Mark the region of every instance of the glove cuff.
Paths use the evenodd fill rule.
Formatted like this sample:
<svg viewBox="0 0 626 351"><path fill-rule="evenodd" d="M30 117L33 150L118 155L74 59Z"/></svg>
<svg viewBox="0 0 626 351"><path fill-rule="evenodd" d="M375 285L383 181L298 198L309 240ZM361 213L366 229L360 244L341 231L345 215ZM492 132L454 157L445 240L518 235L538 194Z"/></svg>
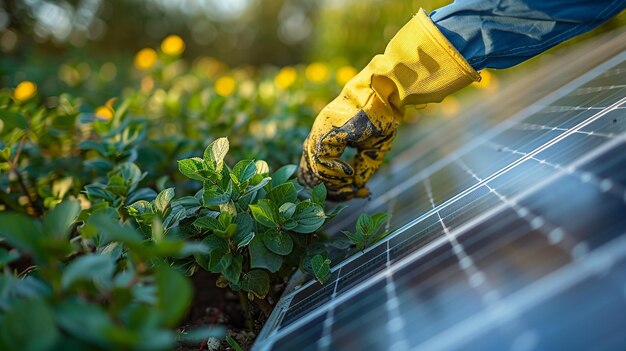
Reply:
<svg viewBox="0 0 626 351"><path fill-rule="evenodd" d="M401 111L408 105L423 105L429 103L442 101L445 97L476 81L480 81L480 76L443 35L434 24L424 10L421 10L395 35L386 47L384 54L375 56L365 69L355 78L355 88L368 88L374 91L383 102L390 105L396 110Z"/></svg>

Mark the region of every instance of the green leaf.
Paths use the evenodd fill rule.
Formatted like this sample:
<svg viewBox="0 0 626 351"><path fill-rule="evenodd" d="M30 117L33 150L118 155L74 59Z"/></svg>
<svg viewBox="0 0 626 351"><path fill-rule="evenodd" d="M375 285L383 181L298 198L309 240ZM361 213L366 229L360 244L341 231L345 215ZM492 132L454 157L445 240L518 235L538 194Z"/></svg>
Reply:
<svg viewBox="0 0 626 351"><path fill-rule="evenodd" d="M228 254L228 242L225 240L214 235L208 235L202 242L206 247L208 251L208 254L194 254L194 257L197 263L204 269L211 272L221 272L222 259L224 255Z"/></svg>
<svg viewBox="0 0 626 351"><path fill-rule="evenodd" d="M326 218L322 207L309 201L304 201L297 204L295 213L292 217L292 220L296 220L297 224L293 231L300 233L310 233L314 232L322 226Z"/></svg>
<svg viewBox="0 0 626 351"><path fill-rule="evenodd" d="M243 257L240 253L236 255L231 258L229 265L222 271L223 276L230 282L236 284L239 282L242 269L243 261Z"/></svg>
<svg viewBox="0 0 626 351"><path fill-rule="evenodd" d="M372 233L375 233L379 231L386 223L389 217L388 214L384 213L378 213L371 216L371 220L372 224L371 226L372 230Z"/></svg>
<svg viewBox="0 0 626 351"><path fill-rule="evenodd" d="M256 166L253 160L242 160L237 163L233 168L232 173L237 179L241 184L251 179L256 173Z"/></svg>
<svg viewBox="0 0 626 351"><path fill-rule="evenodd" d="M102 185L98 184L91 184L84 187L85 191L87 195L88 199L92 201L101 199L105 200L109 202L114 202L117 198L117 196L109 191L105 190Z"/></svg>
<svg viewBox="0 0 626 351"><path fill-rule="evenodd" d="M220 227L223 229L227 228L232 222L232 215L228 212L223 212L218 216L218 220L220 224Z"/></svg>
<svg viewBox="0 0 626 351"><path fill-rule="evenodd" d="M346 236L351 241L355 244L356 244L358 250L362 250L365 248L366 244L366 239L363 234L363 233L357 230L355 233L352 233L347 231L343 231L343 232Z"/></svg>
<svg viewBox="0 0 626 351"><path fill-rule="evenodd" d="M151 237L154 242L158 244L162 241L165 235L165 231L163 225L163 224L159 217L153 217L152 221L151 230Z"/></svg>
<svg viewBox="0 0 626 351"><path fill-rule="evenodd" d="M290 219L288 220L286 220L282 225L284 229L288 230L292 230L297 227L298 223L294 220Z"/></svg>
<svg viewBox="0 0 626 351"><path fill-rule="evenodd" d="M272 187L276 187L276 186L287 182L294 174L297 168L297 165L293 165L289 164L291 165L286 165L282 167L275 171L272 175L272 179L271 183Z"/></svg>
<svg viewBox="0 0 626 351"><path fill-rule="evenodd" d="M75 283L83 281L91 281L98 285L102 285L106 286L110 281L115 269L115 263L112 257L108 255L89 254L76 259L69 264L64 271L61 281L61 285L63 289L67 289Z"/></svg>
<svg viewBox="0 0 626 351"><path fill-rule="evenodd" d="M250 205L249 207L255 220L264 226L271 228L276 228L278 221L278 212L275 204L269 200L265 199L260 199L256 205Z"/></svg>
<svg viewBox="0 0 626 351"><path fill-rule="evenodd" d="M217 139L210 144L205 150L204 155L204 160L213 164L216 170L220 171L225 157L229 150L229 143L227 138L223 137Z"/></svg>
<svg viewBox="0 0 626 351"><path fill-rule="evenodd" d="M235 241L237 245L237 249L240 249L248 245L255 236L255 233L253 232L249 232L249 233L241 237L237 237L235 240Z"/></svg>
<svg viewBox="0 0 626 351"><path fill-rule="evenodd" d="M193 222L193 225L200 228L211 230L211 231L218 230L222 229L219 220L215 218L208 216L204 216L206 217L201 217L197 219Z"/></svg>
<svg viewBox="0 0 626 351"><path fill-rule="evenodd" d="M327 190L324 184L320 183L313 188L312 193L312 198L313 202L323 207L325 205L325 201L327 196Z"/></svg>
<svg viewBox="0 0 626 351"><path fill-rule="evenodd" d="M231 196L231 192L223 192L215 188L208 188L203 193L203 203L205 207L215 206L224 204L230 201Z"/></svg>
<svg viewBox="0 0 626 351"><path fill-rule="evenodd" d="M264 268L272 272L277 272L282 265L283 259L281 256L274 253L268 250L259 236L255 236L252 240L249 245L251 268Z"/></svg>
<svg viewBox="0 0 626 351"><path fill-rule="evenodd" d="M269 291L270 285L270 279L268 274L263 270L258 269L254 269L243 275L241 286L244 291L251 292L260 299L266 298L265 297Z"/></svg>
<svg viewBox="0 0 626 351"><path fill-rule="evenodd" d="M295 204L290 202L285 202L287 203L282 204L279 209L279 213L283 219L289 219L292 217L296 210L296 206Z"/></svg>
<svg viewBox="0 0 626 351"><path fill-rule="evenodd" d="M106 331L112 324L105 309L98 305L86 303L77 299L69 299L57 305L55 309L55 315L59 324L65 332L69 333L73 337L93 344L94 343L104 348L112 346L107 339Z"/></svg>
<svg viewBox="0 0 626 351"><path fill-rule="evenodd" d="M91 217L87 223L96 227L101 236L102 240L101 244L105 244L111 242L119 242L124 244L128 248L134 251L134 253L145 258L152 256L153 254L143 242L144 236L136 231L134 228L126 224L119 222L107 213L98 214L91 215Z"/></svg>
<svg viewBox="0 0 626 351"><path fill-rule="evenodd" d="M155 199L154 202L154 208L162 214L164 214L171 201L174 197L175 193L174 192L174 188L167 188L159 193Z"/></svg>
<svg viewBox="0 0 626 351"><path fill-rule="evenodd" d="M192 297L192 287L190 282L179 273L167 266L160 266L156 272L156 278L157 296L158 300L157 307L159 309L162 325L169 327L173 327L177 326L180 320L184 315L190 305Z"/></svg>
<svg viewBox="0 0 626 351"><path fill-rule="evenodd" d="M388 218L388 215L384 213L380 213L370 216L364 213L358 217L356 225L356 233L347 236L352 240L356 242L353 238L358 238L358 234L363 237L361 245L357 243L357 247L362 250L373 243L385 236L388 233L377 234L386 222Z"/></svg>
<svg viewBox="0 0 626 351"><path fill-rule="evenodd" d="M45 214L43 222L44 232L49 235L55 236L61 238L65 238L69 233L70 227L80 212L80 205L78 201L63 201L54 208Z"/></svg>
<svg viewBox="0 0 626 351"><path fill-rule="evenodd" d="M205 180L204 173L207 169L207 167L203 159L195 157L195 158L186 159L180 160L178 162L179 171L188 178L201 181Z"/></svg>
<svg viewBox="0 0 626 351"><path fill-rule="evenodd" d="M372 220L370 216L365 213L363 213L357 218L356 227L357 231L359 231L367 235L370 231L372 227Z"/></svg>
<svg viewBox="0 0 626 351"><path fill-rule="evenodd" d="M251 216L247 212L243 212L236 215L233 222L237 225L237 230L235 236L232 238L237 245L238 250L239 249L249 244L249 243L255 235L253 231L254 229L254 222Z"/></svg>
<svg viewBox="0 0 626 351"><path fill-rule="evenodd" d="M13 131L15 129L28 129L28 122L26 118L22 114L17 112L11 111L5 108L0 109L0 117L3 123L3 127L0 131L3 135Z"/></svg>
<svg viewBox="0 0 626 351"><path fill-rule="evenodd" d="M40 227L35 221L26 216L21 214L3 212L5 213L0 213L0 234L11 246L34 253L37 252L39 241L44 237Z"/></svg>
<svg viewBox="0 0 626 351"><path fill-rule="evenodd" d="M338 205L329 213L327 213L327 219L332 219L342 212L342 211L348 207L347 205Z"/></svg>
<svg viewBox="0 0 626 351"><path fill-rule="evenodd" d="M261 235L264 243L267 248L271 251L277 254L285 256L289 254L293 249L293 240L289 234L285 233L281 233L275 229L271 229Z"/></svg>
<svg viewBox="0 0 626 351"><path fill-rule="evenodd" d="M289 182L287 183L281 184L273 188L269 191L267 195L267 199L271 200L276 206L280 206L287 202L295 202L297 199L297 192L293 183Z"/></svg>
<svg viewBox="0 0 626 351"><path fill-rule="evenodd" d="M13 304L9 310L5 313L1 322L0 334L0 338L9 350L17 350L34 351L51 349L60 336L56 326L53 313L47 305L42 301L38 299L20 300Z"/></svg>
<svg viewBox="0 0 626 351"><path fill-rule="evenodd" d="M245 194L247 194L258 190L262 188L266 185L271 181L271 178L270 177L267 177L260 179L259 182L248 187L248 188L245 192Z"/></svg>
<svg viewBox="0 0 626 351"><path fill-rule="evenodd" d="M229 335L227 335L226 338L226 340L231 347L236 351L243 351L242 347L238 344L236 340L234 339Z"/></svg>
<svg viewBox="0 0 626 351"><path fill-rule="evenodd" d="M330 263L331 263L330 259L325 258L319 254L311 257L311 266L315 276L318 281L323 284L330 276Z"/></svg>
<svg viewBox="0 0 626 351"><path fill-rule="evenodd" d="M156 198L157 194L153 189L147 188L141 188L136 190L129 194L125 201L126 204L130 204L143 200L148 201L152 201Z"/></svg>
<svg viewBox="0 0 626 351"><path fill-rule="evenodd" d="M225 239L229 239L236 234L236 224L233 223L226 226L226 228L222 230L215 230L214 234Z"/></svg>
<svg viewBox="0 0 626 351"><path fill-rule="evenodd" d="M141 171L137 165L133 163L129 162L125 162L119 166L119 172L124 180L126 185L129 187L128 193L134 191L139 182L146 176L146 173L141 173Z"/></svg>
<svg viewBox="0 0 626 351"><path fill-rule="evenodd" d="M106 144L102 142L98 142L94 140L86 140L79 143L78 146L81 150L93 150L97 152L102 156L107 156L108 154L107 146Z"/></svg>

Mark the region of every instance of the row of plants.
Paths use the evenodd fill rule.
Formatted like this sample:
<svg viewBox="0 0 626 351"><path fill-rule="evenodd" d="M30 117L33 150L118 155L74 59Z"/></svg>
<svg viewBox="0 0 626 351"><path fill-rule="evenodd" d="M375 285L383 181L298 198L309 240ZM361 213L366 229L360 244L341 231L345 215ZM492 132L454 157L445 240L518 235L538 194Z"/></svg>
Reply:
<svg viewBox="0 0 626 351"><path fill-rule="evenodd" d="M94 106L84 99L66 94L45 97L37 94L36 84L0 90L0 313L0 349L46 350L51 349L170 349L182 344L227 338L226 328L218 326L220 321L191 329L180 326L195 294L189 277L200 271L211 272L218 287L237 295L249 329L259 329L254 320L263 320L269 314L289 276L299 270L322 283L329 277L331 262L354 250L361 249L381 238L385 215L361 215L354 232L328 236L323 227L345 207L327 204L324 185L305 190L294 178L301 145L315 112L303 106L317 95L275 85L286 77L274 76L275 92L270 101L263 91L264 80L239 80L233 71L211 82L200 79L196 71L182 71L170 77L166 71L182 64L179 59L164 56L145 69L134 87L127 87L118 97ZM227 76L238 86L249 81L253 86L250 95L233 87ZM268 124L275 132L267 135Z"/></svg>

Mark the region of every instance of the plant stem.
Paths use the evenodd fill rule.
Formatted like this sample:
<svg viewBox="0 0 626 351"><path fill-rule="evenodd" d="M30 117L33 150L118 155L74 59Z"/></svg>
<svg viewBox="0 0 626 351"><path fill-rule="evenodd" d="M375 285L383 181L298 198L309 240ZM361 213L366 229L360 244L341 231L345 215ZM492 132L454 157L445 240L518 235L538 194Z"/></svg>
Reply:
<svg viewBox="0 0 626 351"><path fill-rule="evenodd" d="M246 320L246 326L250 331L254 331L254 324L252 316L249 309L249 305L247 297L243 291L239 291L238 293L241 306L244 311Z"/></svg>
<svg viewBox="0 0 626 351"><path fill-rule="evenodd" d="M265 317L269 317L273 308L272 306L266 297L266 298L262 299L255 299L254 301L259 308L263 313Z"/></svg>
<svg viewBox="0 0 626 351"><path fill-rule="evenodd" d="M20 139L16 153L12 161L8 163L11 170L16 176L19 184L28 201L28 203L31 209L36 216L40 216L40 212L36 206L33 198L32 197L23 177L18 168L18 162L27 136L24 136Z"/></svg>

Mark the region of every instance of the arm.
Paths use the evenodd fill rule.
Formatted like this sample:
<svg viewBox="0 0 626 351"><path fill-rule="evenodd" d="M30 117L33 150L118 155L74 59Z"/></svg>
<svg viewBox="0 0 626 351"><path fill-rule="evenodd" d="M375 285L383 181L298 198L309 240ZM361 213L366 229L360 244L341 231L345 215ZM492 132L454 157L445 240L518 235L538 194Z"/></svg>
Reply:
<svg viewBox="0 0 626 351"><path fill-rule="evenodd" d="M506 68L511 67L539 54L560 43L591 30L616 15L626 7L626 0L458 0L449 5L432 12L429 16L442 33L476 70L487 68Z"/></svg>
<svg viewBox="0 0 626 351"><path fill-rule="evenodd" d="M367 195L366 183L382 163L385 154L390 148L406 106L439 102L447 96L480 79L477 70L487 67L496 68L510 67L538 54L559 43L593 28L620 12L626 5L626 0L460 0L436 11L429 16L422 10L401 29L388 44L383 54L375 56L361 72L346 84L340 95L320 112L305 142L298 177L301 183L312 186L322 182L327 186L329 199L346 200L354 197ZM350 163L340 159L346 147L357 148L357 155Z"/></svg>

